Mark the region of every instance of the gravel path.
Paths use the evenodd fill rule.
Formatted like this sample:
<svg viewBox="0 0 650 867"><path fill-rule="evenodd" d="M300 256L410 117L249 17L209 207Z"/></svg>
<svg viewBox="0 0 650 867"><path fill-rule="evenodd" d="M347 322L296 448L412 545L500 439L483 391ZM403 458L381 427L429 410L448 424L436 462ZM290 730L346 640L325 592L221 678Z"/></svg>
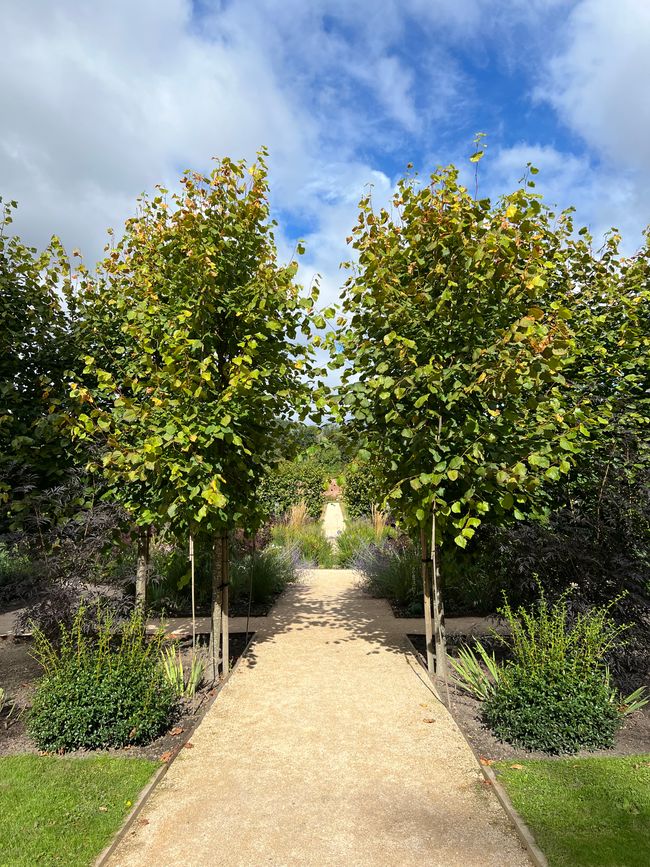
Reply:
<svg viewBox="0 0 650 867"><path fill-rule="evenodd" d="M465 867L513 867L530 863L490 789L485 787L476 760L446 709L437 702L424 672L410 652L385 601L366 598L356 588L356 574L350 570L312 570L283 596L194 735L193 748L182 752L109 862L116 867L135 865L291 865L351 867L366 865Z"/></svg>

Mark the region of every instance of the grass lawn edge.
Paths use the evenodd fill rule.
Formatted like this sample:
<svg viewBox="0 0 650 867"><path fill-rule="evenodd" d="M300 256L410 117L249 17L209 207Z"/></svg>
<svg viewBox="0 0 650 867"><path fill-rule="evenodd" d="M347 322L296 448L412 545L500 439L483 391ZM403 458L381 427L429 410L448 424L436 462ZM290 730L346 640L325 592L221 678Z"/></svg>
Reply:
<svg viewBox="0 0 650 867"><path fill-rule="evenodd" d="M560 759L522 759L513 765L512 760L495 761L494 768L486 769L497 778L497 785L504 790L516 813L525 816L523 823L543 840L546 856L551 864L599 865L603 867L636 867L647 864L650 853L650 826L647 821L650 816L650 753L624 756L567 756Z"/></svg>
<svg viewBox="0 0 650 867"><path fill-rule="evenodd" d="M136 801L124 819L121 825L108 843L93 862L93 867L98 867L105 864L128 832L137 818L149 797L158 784L166 774L173 760L173 758L170 762L162 764L154 773L152 777L141 791Z"/></svg>
<svg viewBox="0 0 650 867"><path fill-rule="evenodd" d="M489 783L502 807L512 823L533 864L537 867L549 867L548 860L536 841L534 834L523 818L515 808L506 791L490 767L482 764L479 760L479 765L484 777Z"/></svg>

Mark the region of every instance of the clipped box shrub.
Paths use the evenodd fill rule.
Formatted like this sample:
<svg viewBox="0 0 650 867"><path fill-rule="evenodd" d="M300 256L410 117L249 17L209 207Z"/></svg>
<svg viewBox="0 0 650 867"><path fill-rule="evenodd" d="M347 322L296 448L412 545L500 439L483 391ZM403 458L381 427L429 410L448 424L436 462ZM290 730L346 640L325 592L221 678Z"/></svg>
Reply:
<svg viewBox="0 0 650 867"><path fill-rule="evenodd" d="M615 734L621 724L621 716L611 686L600 670L589 676L579 677L573 672L561 670L533 675L521 666L512 665L503 672L492 696L485 701L483 718L498 738L529 750L538 750L550 753L572 753L582 749L606 749L613 745Z"/></svg>
<svg viewBox="0 0 650 867"><path fill-rule="evenodd" d="M570 619L565 595L551 605L543 595L532 609L513 609L506 603L500 611L508 623L510 635L503 638L513 657L505 663L483 708L483 718L497 737L520 747L552 753L572 753L582 749L610 748L622 720L624 700L612 685L604 660L608 652L618 645L625 627L617 625L611 620L608 607L595 607Z"/></svg>
<svg viewBox="0 0 650 867"><path fill-rule="evenodd" d="M135 610L129 619L117 628L112 614L99 606L91 611L84 607L80 608L70 629L61 627L60 643L54 643L38 629L34 632L34 655L43 666L44 674L38 685L28 723L29 731L40 750L57 751L85 748L121 747L130 744L146 744L164 732L169 724L176 700L173 690L165 678L161 663L163 636L161 630L151 637L146 634L145 620L140 610Z"/></svg>

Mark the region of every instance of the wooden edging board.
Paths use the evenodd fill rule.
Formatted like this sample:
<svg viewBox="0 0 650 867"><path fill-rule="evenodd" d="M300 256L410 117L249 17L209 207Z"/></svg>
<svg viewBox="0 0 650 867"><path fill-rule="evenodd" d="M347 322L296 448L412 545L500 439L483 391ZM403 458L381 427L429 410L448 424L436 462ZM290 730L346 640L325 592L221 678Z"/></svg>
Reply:
<svg viewBox="0 0 650 867"><path fill-rule="evenodd" d="M126 836L151 795L166 774L181 751L189 741L205 716L205 713L202 718L195 723L179 743L180 745L168 762L160 767L140 793L136 801L112 839L97 857L93 863L94 867L103 867ZM219 694L235 673L241 662L245 657L256 633L251 633L250 637L241 654L226 678L216 687L210 704L206 710L206 714L216 700Z"/></svg>
<svg viewBox="0 0 650 867"><path fill-rule="evenodd" d="M490 767L483 764L460 726L454 718L451 708L447 708L473 755L485 779L494 792L502 808L510 820L522 844L526 850L534 867L549 867L546 857L536 842L532 832L515 808L505 790ZM409 650L417 660L419 665L428 677L428 673L420 654L406 635L409 646ZM434 694L439 695L432 683Z"/></svg>

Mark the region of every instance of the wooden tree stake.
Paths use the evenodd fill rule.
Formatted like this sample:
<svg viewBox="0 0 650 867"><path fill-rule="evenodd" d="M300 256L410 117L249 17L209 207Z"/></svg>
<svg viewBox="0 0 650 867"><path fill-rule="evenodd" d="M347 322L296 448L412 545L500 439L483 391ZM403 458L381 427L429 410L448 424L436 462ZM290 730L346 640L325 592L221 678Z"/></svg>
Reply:
<svg viewBox="0 0 650 867"><path fill-rule="evenodd" d="M447 685L447 667L444 611L439 563L439 550L436 540L436 516L434 510L432 518L432 539L431 543L433 596L432 600L433 614L433 634L435 646L435 667L436 675L442 677Z"/></svg>
<svg viewBox="0 0 650 867"><path fill-rule="evenodd" d="M429 556L426 531L423 525L420 531L421 555L421 570L423 586L425 626L427 661L427 668L429 673L432 678L435 674L435 657L433 637L432 594L432 562Z"/></svg>
<svg viewBox="0 0 650 867"><path fill-rule="evenodd" d="M223 556L224 536L223 532L217 532L213 538L212 567L212 604L211 623L210 656L211 678L214 683L218 680L221 645L223 582Z"/></svg>
<svg viewBox="0 0 650 867"><path fill-rule="evenodd" d="M191 601L192 623L192 647L193 655L196 651L196 619L195 596L195 570L194 547L194 542L193 535L190 533L189 540L189 554L191 574Z"/></svg>
<svg viewBox="0 0 650 867"><path fill-rule="evenodd" d="M222 577L223 581L222 590L222 669L224 677L228 675L229 671L229 590L230 580L229 557L229 542L228 535L224 533L222 548Z"/></svg>
<svg viewBox="0 0 650 867"><path fill-rule="evenodd" d="M136 605L144 610L146 608L147 596L147 589L150 555L150 527L144 527L139 529L136 574L136 580L135 597Z"/></svg>

